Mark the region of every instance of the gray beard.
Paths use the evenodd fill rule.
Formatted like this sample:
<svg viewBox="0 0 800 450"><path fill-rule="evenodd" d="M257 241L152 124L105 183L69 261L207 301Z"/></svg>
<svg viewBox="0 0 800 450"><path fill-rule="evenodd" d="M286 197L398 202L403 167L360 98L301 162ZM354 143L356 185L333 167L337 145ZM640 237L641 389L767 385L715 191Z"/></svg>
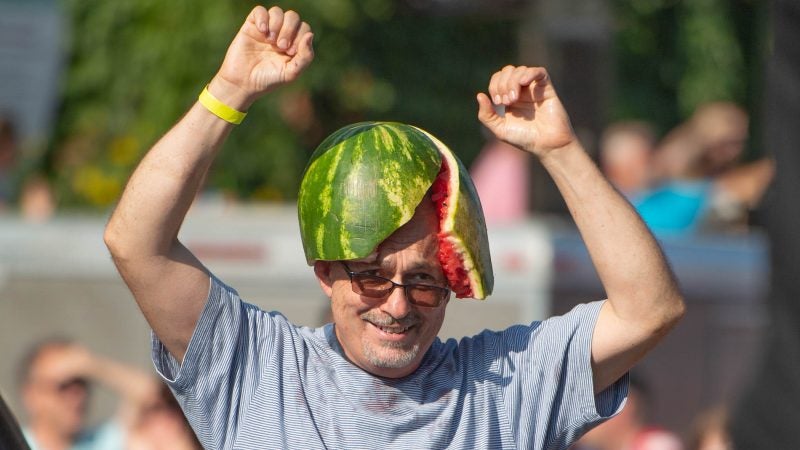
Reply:
<svg viewBox="0 0 800 450"><path fill-rule="evenodd" d="M419 343L415 343L409 348L404 347L401 343L384 343L380 345L381 349L377 349L374 345L370 345L368 342L364 342L362 348L365 358L376 367L392 369L397 369L405 367L411 364L418 354L420 349Z"/></svg>
<svg viewBox="0 0 800 450"><path fill-rule="evenodd" d="M406 367L416 358L420 350L420 346L418 342L413 343L410 347L404 347L405 344L397 342L383 342L377 345L371 344L365 340L362 344L363 353L366 359L376 367L391 369L397 369ZM363 314L361 318L379 326L390 326L394 325L407 326L418 325L421 321L417 314L413 313L399 320L394 319L390 316L372 310Z"/></svg>

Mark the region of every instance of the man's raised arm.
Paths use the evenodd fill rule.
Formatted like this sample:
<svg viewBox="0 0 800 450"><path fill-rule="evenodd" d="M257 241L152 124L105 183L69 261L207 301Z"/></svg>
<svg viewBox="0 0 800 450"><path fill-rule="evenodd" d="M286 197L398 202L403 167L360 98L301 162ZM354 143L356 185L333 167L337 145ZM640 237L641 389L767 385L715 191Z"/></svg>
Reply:
<svg viewBox="0 0 800 450"><path fill-rule="evenodd" d="M205 301L209 287L209 274L199 261L177 239L178 231L208 169L221 145L234 125L222 118L227 107L240 112L246 111L255 100L276 87L295 80L313 59L312 34L309 25L301 21L297 13L274 7L269 10L259 6L253 9L230 45L221 67L208 86L208 93L224 105L208 108L196 102L181 120L148 152L132 175L106 228L104 238L119 271L153 330L172 355L181 362Z"/></svg>
<svg viewBox="0 0 800 450"><path fill-rule="evenodd" d="M600 313L592 340L592 363L595 392L599 392L620 378L675 325L684 312L683 300L672 274L656 241L629 203L608 183L576 138L567 115L545 70L541 68L507 66L492 77L488 90L492 100L485 94L478 94L479 118L497 137L537 156L556 183L578 227L608 297ZM505 114L498 114L492 104L505 106Z"/></svg>

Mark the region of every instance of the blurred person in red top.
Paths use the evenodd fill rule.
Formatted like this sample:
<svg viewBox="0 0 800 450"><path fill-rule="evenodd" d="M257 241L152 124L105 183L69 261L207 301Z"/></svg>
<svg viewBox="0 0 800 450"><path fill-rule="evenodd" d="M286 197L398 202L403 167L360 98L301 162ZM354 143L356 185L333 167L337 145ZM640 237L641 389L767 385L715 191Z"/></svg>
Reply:
<svg viewBox="0 0 800 450"><path fill-rule="evenodd" d="M23 431L32 450L89 450L93 449L112 450L125 448L125 435L157 392L158 386L151 376L134 368L94 355L87 349L68 340L60 339L49 339L33 347L24 358L19 369L19 378L23 406L27 419L27 425ZM120 397L119 411L114 418L96 427L88 427L87 420L91 386L95 383L108 387Z"/></svg>
<svg viewBox="0 0 800 450"><path fill-rule="evenodd" d="M480 198L486 222L492 224L503 224L517 222L524 220L527 214L529 200L527 195L530 191L529 171L529 162L526 155L513 146L493 136L484 126L481 131L487 141L469 170Z"/></svg>
<svg viewBox="0 0 800 450"><path fill-rule="evenodd" d="M650 425L647 418L650 404L650 394L648 389L639 378L631 375L629 393L626 404L622 412L618 415L591 430L586 434L573 446L571 450L684 450L684 446L678 435L662 427Z"/></svg>

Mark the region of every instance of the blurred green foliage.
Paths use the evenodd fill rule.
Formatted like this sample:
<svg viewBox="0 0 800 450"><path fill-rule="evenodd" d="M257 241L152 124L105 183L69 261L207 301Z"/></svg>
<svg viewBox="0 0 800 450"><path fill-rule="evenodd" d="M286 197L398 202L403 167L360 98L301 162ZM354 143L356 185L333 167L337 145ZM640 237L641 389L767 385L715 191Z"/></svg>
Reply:
<svg viewBox="0 0 800 450"><path fill-rule="evenodd" d="M254 104L246 121L230 136L209 177L208 189L236 199L293 200L307 158L325 135L346 124L363 120L395 120L419 125L440 137L469 165L483 143L475 113L474 92L484 89L492 71L517 59L517 22L496 17L434 16L413 11L396 0L285 0L279 6L297 10L315 29L316 61L299 81ZM43 164L54 184L61 206L106 208L117 199L127 178L145 151L183 114L215 72L232 37L255 2L242 0L60 0L71 24L67 70L63 85L58 121ZM757 112L765 41L765 4L755 0L610 0L614 14L615 86L609 120L636 118L652 121L663 132L687 117L698 104L708 100L731 99Z"/></svg>
<svg viewBox="0 0 800 450"><path fill-rule="evenodd" d="M665 131L690 115L699 104L709 101L724 100L736 102L751 111L758 111L761 79L766 52L766 25L767 3L756 0L612 0L615 20L614 40L616 90L611 113L611 120L638 118L649 120Z"/></svg>
<svg viewBox="0 0 800 450"><path fill-rule="evenodd" d="M475 113L474 93L486 87L490 74L516 55L515 24L506 21L459 17L422 17L390 0L286 0L278 5L298 11L315 29L316 61L299 81L261 100L251 108L248 118L229 138L208 179L209 188L236 199L294 199L305 161L322 138L344 124L362 120L396 120L416 124L436 134L469 163L483 143ZM44 162L63 206L105 208L117 199L126 180L142 155L183 113L214 74L232 38L254 3L249 1L173 0L62 0L71 28L67 71L62 90L58 124Z"/></svg>

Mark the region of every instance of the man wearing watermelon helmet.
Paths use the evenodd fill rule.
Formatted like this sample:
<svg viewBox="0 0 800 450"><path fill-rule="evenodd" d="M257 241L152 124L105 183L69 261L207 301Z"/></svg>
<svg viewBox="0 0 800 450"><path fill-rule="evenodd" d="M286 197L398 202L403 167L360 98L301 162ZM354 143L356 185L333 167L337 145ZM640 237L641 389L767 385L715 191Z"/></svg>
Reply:
<svg viewBox="0 0 800 450"><path fill-rule="evenodd" d="M491 291L490 267L469 250L476 235L461 227L465 220L483 221L476 209L462 218L442 215L436 209L454 211L451 202L471 196L457 161L424 131L393 125L361 125L325 142L315 162L334 154L325 171L308 170L305 176L327 181L333 192L324 191L309 208L300 194L300 215L307 255L324 292L331 297L334 322L316 330L294 326L278 313L266 313L242 301L236 292L211 275L175 237L201 181L227 134L257 98L297 78L313 60L311 28L292 11L255 7L233 41L218 73L188 113L148 153L134 173L106 229L105 240L121 274L154 331L154 363L176 395L200 440L208 448L566 448L585 431L620 410L627 391L627 371L672 327L683 313L682 299L657 244L629 205L602 177L577 140L545 69L507 66L491 78L488 95L478 94L479 119L499 138L537 156L553 176L573 214L608 294L608 300L579 306L565 316L445 343L436 338L452 290L481 296ZM358 133L363 142L378 134L390 141L418 142L388 156L389 165L416 164L421 168L398 176L380 165L364 179L335 171L338 151L348 151L348 137ZM340 204L333 213L342 216L337 240L313 238L334 233L328 224L311 220L309 210L326 217L338 198L354 199L374 190L386 195L381 202L352 209ZM356 214L371 207L396 221L375 245L354 230L384 230L373 216ZM453 246L463 258L455 269L439 258L443 248ZM457 283L460 268L469 276L469 290ZM353 155L382 149L377 145L355 148ZM454 240L439 240L440 231L453 232Z"/></svg>

